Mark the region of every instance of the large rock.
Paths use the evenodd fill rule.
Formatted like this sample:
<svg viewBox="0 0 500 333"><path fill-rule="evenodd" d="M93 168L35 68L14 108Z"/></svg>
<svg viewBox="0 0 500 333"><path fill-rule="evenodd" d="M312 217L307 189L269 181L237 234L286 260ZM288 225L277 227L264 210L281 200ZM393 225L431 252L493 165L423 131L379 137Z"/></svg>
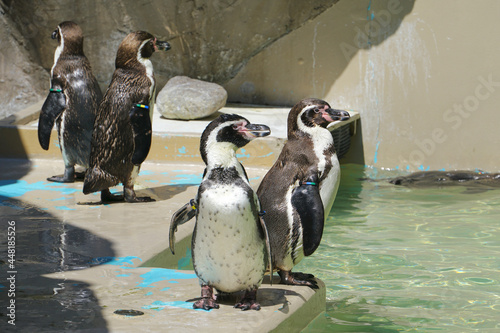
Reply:
<svg viewBox="0 0 500 333"><path fill-rule="evenodd" d="M216 112L225 105L227 98L227 93L225 89L217 84L194 79L184 76L176 76L169 80L157 96L156 107L157 111L166 118L188 120L203 118L208 116Z"/></svg>

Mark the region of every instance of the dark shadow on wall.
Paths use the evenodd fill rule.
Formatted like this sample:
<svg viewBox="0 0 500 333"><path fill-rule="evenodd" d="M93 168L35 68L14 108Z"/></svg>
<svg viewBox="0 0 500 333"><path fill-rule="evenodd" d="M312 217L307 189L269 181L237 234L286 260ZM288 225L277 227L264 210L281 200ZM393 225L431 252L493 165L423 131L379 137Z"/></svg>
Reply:
<svg viewBox="0 0 500 333"><path fill-rule="evenodd" d="M235 78L223 85L229 92L228 101L253 104L285 105L292 106L302 98L326 96L334 84L359 52L380 46L398 31L405 16L409 15L413 9L415 0L380 0L376 1L366 0L358 0L354 1L342 0L312 21L269 46L248 62Z"/></svg>
<svg viewBox="0 0 500 333"><path fill-rule="evenodd" d="M404 18L412 12L415 1L391 0L358 0L354 1L342 0L308 23L272 44L251 59L235 78L224 84L229 96L228 101L236 103L282 105L292 106L301 99L311 97L323 98L330 96L328 101L335 107L339 107L336 103L342 103L342 96L331 96L331 89L353 60L358 53L375 48L380 47L397 33ZM352 137L350 152L342 159L343 163L365 164L363 148L361 120L356 124L356 135ZM371 63L359 63L369 73ZM368 112L371 110L358 110L353 106L356 111ZM354 76L351 80L364 80Z"/></svg>

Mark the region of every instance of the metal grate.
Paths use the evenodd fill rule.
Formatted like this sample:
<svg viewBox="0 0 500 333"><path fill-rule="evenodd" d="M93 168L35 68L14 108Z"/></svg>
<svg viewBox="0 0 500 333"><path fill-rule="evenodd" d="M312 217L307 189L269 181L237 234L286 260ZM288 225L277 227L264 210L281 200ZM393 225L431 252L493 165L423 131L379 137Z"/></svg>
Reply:
<svg viewBox="0 0 500 333"><path fill-rule="evenodd" d="M348 151L350 147L351 140L351 136L350 125L349 123L341 126L331 131L334 140L334 144L336 151L338 159L342 158Z"/></svg>

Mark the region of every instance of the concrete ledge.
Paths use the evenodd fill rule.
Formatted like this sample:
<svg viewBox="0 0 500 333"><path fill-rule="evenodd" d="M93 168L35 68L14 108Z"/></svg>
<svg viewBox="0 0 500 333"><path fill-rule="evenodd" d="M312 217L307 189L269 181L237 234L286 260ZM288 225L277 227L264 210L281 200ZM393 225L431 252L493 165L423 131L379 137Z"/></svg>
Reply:
<svg viewBox="0 0 500 333"><path fill-rule="evenodd" d="M253 332L284 331L299 332L325 309L325 285L319 280L320 289L315 291L307 287L292 287L279 285L277 275L272 287L267 279L259 290L258 299L262 306L260 311L242 311L232 308L238 297L222 300L220 309L207 312L192 309L192 303L200 294L200 287L190 265L190 243L194 220L181 226L177 232L176 255L172 255L168 248L168 230L171 216L179 208L195 196L204 167L199 152L200 133L212 119L185 122L162 119L155 113L153 144L147 160L143 165L136 186L138 194L154 197L157 202L132 204L92 205L99 200L99 194L83 195L81 182L70 184L47 183L46 177L63 173L63 163L58 145L57 132L53 130L49 151L42 150L38 142L37 119L26 125L12 125L0 126L0 135L7 144L0 145L0 209L4 218L17 220L19 240L25 237L33 242L18 244L19 253L38 247L49 249L19 266L19 272L30 272L19 281L19 291L28 304L23 316L30 321L24 328L28 329L44 327L50 323L52 329L70 329L79 321L83 326L78 329L96 329L100 331L125 332L158 331L209 332L249 331ZM257 188L262 178L275 161L285 142L288 108L229 106L221 112L242 114L252 122L269 124L275 136L255 140L238 151L238 158L245 165L252 187ZM74 317L70 312L52 314L45 300L53 300L52 307L84 311L89 318ZM134 317L118 315L115 310L141 310L143 315ZM75 254L82 253L91 258L83 262L72 262ZM359 115L353 112L349 123L352 135ZM78 304L72 305L77 299L81 294L86 308L80 309ZM46 272L54 262L58 262L57 273ZM332 131L347 122L338 122L328 127ZM60 288L71 290L64 293L54 291ZM54 261L54 253L61 257ZM47 239L47 229L52 235ZM49 318L55 315L59 320Z"/></svg>
<svg viewBox="0 0 500 333"><path fill-rule="evenodd" d="M277 284L277 275L272 287L266 279L258 293L258 300L263 308L259 311L242 311L233 308L236 297L221 301L221 308L207 312L192 309L192 303L201 294L198 281L190 267L190 235L193 228L194 220L180 226L177 236L176 257L168 249L168 231L171 215L196 194L203 169L202 164L156 163L144 163L136 185L137 194L153 196L157 202L130 204L92 205L100 199L98 194L83 195L81 182L62 184L47 182L46 177L63 172L63 163L54 159L0 159L0 208L2 219L16 221L18 262L16 268L19 274L16 284L19 297L18 328L29 332L42 328L57 331L79 329L100 332L227 332L241 331L260 332L289 330L297 333L325 309L325 286L319 281L321 288L315 291L307 287L290 287ZM257 187L268 168L248 166L247 171L252 188ZM114 313L119 309L143 311L143 315L131 318ZM0 251L6 252L5 243L0 245Z"/></svg>
<svg viewBox="0 0 500 333"><path fill-rule="evenodd" d="M100 314L107 323L107 328L112 332L214 332L298 332L325 309L325 288L323 283L319 281L320 289L315 291L307 287L292 287L275 284L271 286L265 282L258 291L258 300L261 305L261 311L242 311L233 307L242 295L230 295L218 300L220 309L207 311L192 309L192 303L200 297L200 287L194 271L182 271L158 268L135 268L106 264L81 271L72 271L46 275L45 277L59 280L64 279L90 284L102 310ZM134 310L143 312L143 315L131 317L116 314L115 310Z"/></svg>

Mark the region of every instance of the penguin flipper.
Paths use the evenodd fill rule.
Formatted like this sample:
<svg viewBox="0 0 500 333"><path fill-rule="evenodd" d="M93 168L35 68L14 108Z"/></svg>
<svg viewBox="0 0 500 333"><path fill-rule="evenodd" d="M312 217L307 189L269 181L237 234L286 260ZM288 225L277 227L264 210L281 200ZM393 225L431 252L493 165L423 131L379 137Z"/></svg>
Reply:
<svg viewBox="0 0 500 333"><path fill-rule="evenodd" d="M132 163L135 165L139 165L143 163L146 158L149 152L151 146L152 128L151 120L149 112L149 108L147 105L135 104L129 114L130 119L133 131L134 139L134 150L132 158Z"/></svg>
<svg viewBox="0 0 500 333"><path fill-rule="evenodd" d="M66 106L66 99L64 93L59 89L51 89L42 107L39 119L38 128L38 136L39 142L41 146L44 150L48 150L50 141L51 132L54 125L55 121L60 114L65 110Z"/></svg>
<svg viewBox="0 0 500 333"><path fill-rule="evenodd" d="M269 269L270 275L270 285L272 285L272 281L273 269L272 261L271 248L267 228L263 217L260 213L259 220L259 221L265 237L266 249L267 255L268 265L267 269ZM262 213L265 214L265 212Z"/></svg>
<svg viewBox="0 0 500 333"><path fill-rule="evenodd" d="M303 182L300 186L296 188L292 195L291 201L293 206L299 215L303 231L303 247L304 255L307 256L311 255L316 250L320 243L323 231L324 223L324 207L320 196L319 187L316 182Z"/></svg>
<svg viewBox="0 0 500 333"><path fill-rule="evenodd" d="M175 232L177 231L177 227L187 222L193 218L196 214L196 203L194 199L191 199L189 203L186 204L174 213L171 220L169 231L169 247L172 253L175 254Z"/></svg>

